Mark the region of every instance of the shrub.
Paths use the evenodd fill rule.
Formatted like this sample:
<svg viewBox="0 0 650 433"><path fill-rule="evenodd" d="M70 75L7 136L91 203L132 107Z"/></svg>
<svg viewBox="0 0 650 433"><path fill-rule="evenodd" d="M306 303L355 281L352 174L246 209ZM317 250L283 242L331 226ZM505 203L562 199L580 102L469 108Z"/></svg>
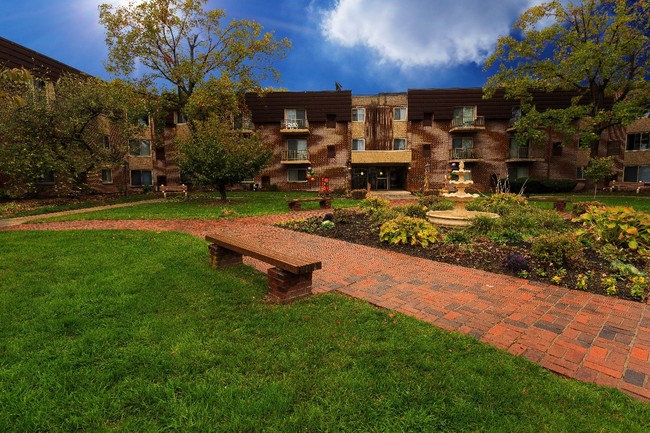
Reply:
<svg viewBox="0 0 650 433"><path fill-rule="evenodd" d="M323 222L322 220L321 227L324 229L331 229L335 227L335 223L333 221L329 220L324 220Z"/></svg>
<svg viewBox="0 0 650 433"><path fill-rule="evenodd" d="M369 195L359 203L359 208L366 213L371 215L377 212L377 211L390 208L390 201L377 196Z"/></svg>
<svg viewBox="0 0 650 433"><path fill-rule="evenodd" d="M613 245L643 256L650 255L650 214L636 211L628 207L608 207L604 208L590 207L589 211L574 220L582 223L582 228L576 233L579 237L594 241L598 243Z"/></svg>
<svg viewBox="0 0 650 433"><path fill-rule="evenodd" d="M515 252L508 255L503 262L503 266L512 271L518 273L522 271L529 271L529 266L528 261L523 255L518 252Z"/></svg>
<svg viewBox="0 0 650 433"><path fill-rule="evenodd" d="M380 231L380 241L395 244L402 244L419 245L426 247L437 241L439 236L436 228L433 224L421 219L405 216L401 216L382 224Z"/></svg>
<svg viewBox="0 0 650 433"><path fill-rule="evenodd" d="M571 211L574 216L578 216L588 212L590 207L605 207L605 205L598 201L585 201L581 202L574 202L572 205L572 209Z"/></svg>
<svg viewBox="0 0 650 433"><path fill-rule="evenodd" d="M471 219L469 230L474 233L478 235L486 235L493 231L497 229L499 225L499 221L497 219L491 218L487 216L480 216L480 215Z"/></svg>
<svg viewBox="0 0 650 433"><path fill-rule="evenodd" d="M537 194L554 193L569 192L575 189L577 181L573 179L545 179L523 178L518 178L509 180L510 186L510 191L517 193L522 192L522 187L525 194Z"/></svg>
<svg viewBox="0 0 650 433"><path fill-rule="evenodd" d="M351 199L356 200L362 200L366 197L367 193L367 189L356 189L350 191L350 195Z"/></svg>
<svg viewBox="0 0 650 433"><path fill-rule="evenodd" d="M336 224L343 224L348 223L355 217L357 213L354 209L346 208L336 208L333 212L333 217L332 221Z"/></svg>
<svg viewBox="0 0 650 433"><path fill-rule="evenodd" d="M453 230L446 234L443 240L444 243L461 244L466 244L472 242L472 237L467 231L463 230Z"/></svg>
<svg viewBox="0 0 650 433"><path fill-rule="evenodd" d="M553 265L559 267L575 263L582 258L582 245L575 235L570 233L552 233L539 236L533 240L531 247L531 256L547 266Z"/></svg>
<svg viewBox="0 0 650 433"><path fill-rule="evenodd" d="M428 210L428 208L419 204L408 204L410 205L396 206L393 209L403 215L422 219L426 218L426 213Z"/></svg>
<svg viewBox="0 0 650 433"><path fill-rule="evenodd" d="M500 215L506 215L518 208L526 208L530 207L526 199L522 195L507 193L500 193L498 194L494 194L482 200L478 200L468 203L467 209L471 210L475 210L496 213Z"/></svg>
<svg viewBox="0 0 650 433"><path fill-rule="evenodd" d="M393 208L389 207L382 207L373 212L369 217L370 223L375 227L380 226L386 222L401 216L401 214Z"/></svg>
<svg viewBox="0 0 650 433"><path fill-rule="evenodd" d="M442 197L430 195L425 196L418 197L418 204L425 207L429 210L449 210L453 208L453 202L450 201Z"/></svg>
<svg viewBox="0 0 650 433"><path fill-rule="evenodd" d="M573 191L577 185L577 181L573 179L546 179L540 181L541 187L541 193L560 193Z"/></svg>
<svg viewBox="0 0 650 433"><path fill-rule="evenodd" d="M633 298L641 300L645 299L650 287L648 283L648 276L638 275L640 276L634 276L629 279L630 285L630 293Z"/></svg>

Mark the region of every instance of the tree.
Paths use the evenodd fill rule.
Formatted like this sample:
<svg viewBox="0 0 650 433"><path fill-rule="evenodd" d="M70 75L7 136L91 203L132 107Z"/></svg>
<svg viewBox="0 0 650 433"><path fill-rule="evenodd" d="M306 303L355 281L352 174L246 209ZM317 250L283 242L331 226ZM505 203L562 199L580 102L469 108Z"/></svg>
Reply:
<svg viewBox="0 0 650 433"><path fill-rule="evenodd" d="M30 73L26 69L18 68L13 68L9 69L5 68L0 68L0 102L7 104L23 104L25 101L22 95L32 85L33 79Z"/></svg>
<svg viewBox="0 0 650 433"><path fill-rule="evenodd" d="M264 79L279 77L271 62L275 59L283 57L290 44L286 38L278 41L271 32L264 33L259 23L247 20L234 20L225 25L220 22L226 16L223 9L204 10L207 0L146 0L138 3L115 8L107 3L100 6L100 22L106 29L106 41L109 51L106 67L108 71L119 76L130 76L135 70L137 65L142 65L145 70L140 77L130 79L141 84L150 85L161 80L171 83L177 89L178 108L183 108L195 89L211 74L228 80L245 90L256 89Z"/></svg>
<svg viewBox="0 0 650 433"><path fill-rule="evenodd" d="M4 194L17 195L33 192L40 176L49 171L55 175L58 192L63 193L77 192L87 187L86 180L89 173L102 167L122 162L128 151L129 139L143 131L136 120L150 111L157 102L123 81L106 82L95 78L69 74L63 76L49 89L32 87L27 92L11 94L22 98L22 104L1 104L0 109L0 176L8 180L3 187ZM111 130L110 146L106 146L103 138Z"/></svg>
<svg viewBox="0 0 650 433"><path fill-rule="evenodd" d="M598 182L608 179L614 174L614 162L612 157L605 157L601 158L590 158L587 167L584 168L584 178L594 183L594 200L596 197Z"/></svg>
<svg viewBox="0 0 650 433"><path fill-rule="evenodd" d="M267 165L272 153L267 144L261 139L257 133L245 134L230 127L231 122L230 118L219 114L214 114L206 120L192 122L192 133L176 142L180 153L178 162L183 173L190 176L193 180L202 185L217 187L223 201L227 200L226 189L228 185L257 175Z"/></svg>
<svg viewBox="0 0 650 433"><path fill-rule="evenodd" d="M514 26L515 36L506 36L499 39L496 51L486 62L486 70L498 63L499 69L485 84L485 97L491 97L498 88L505 88L506 97L522 101L522 117L515 125L522 141L529 139L540 142L544 127L551 127L570 136L578 133L582 146L590 147L592 156L597 156L601 133L612 126L625 125L642 116L650 106L650 88L648 84L650 61L650 0L584 0L579 4L570 3L566 6L556 0L533 7L524 12ZM574 95L568 108L547 110L544 114L536 110L532 95L536 92L570 91Z"/></svg>

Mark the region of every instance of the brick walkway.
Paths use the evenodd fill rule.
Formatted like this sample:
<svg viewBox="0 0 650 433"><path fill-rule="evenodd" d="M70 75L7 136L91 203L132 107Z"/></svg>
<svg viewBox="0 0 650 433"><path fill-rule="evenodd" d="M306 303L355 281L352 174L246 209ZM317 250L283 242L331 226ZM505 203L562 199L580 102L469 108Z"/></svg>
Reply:
<svg viewBox="0 0 650 433"><path fill-rule="evenodd" d="M525 280L417 258L363 246L277 228L271 225L278 221L318 214L322 211L308 211L299 213L216 221L203 220L171 221L85 221L34 224L6 227L7 230L126 229L187 232L200 237L212 232L227 231L239 233L262 244L281 249L285 248L322 260L324 269L314 272L314 292L321 293L335 290L385 308L401 312L445 329L471 335L482 341L528 359L564 376L617 388L641 400L650 401L650 305L574 291ZM245 262L265 271L269 265L246 258Z"/></svg>

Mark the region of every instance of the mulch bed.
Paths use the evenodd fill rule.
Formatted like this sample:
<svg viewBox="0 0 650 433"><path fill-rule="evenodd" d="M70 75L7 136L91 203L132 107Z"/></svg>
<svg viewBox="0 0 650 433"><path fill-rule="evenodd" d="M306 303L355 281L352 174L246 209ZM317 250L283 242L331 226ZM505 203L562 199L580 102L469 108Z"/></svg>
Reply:
<svg viewBox="0 0 650 433"><path fill-rule="evenodd" d="M532 258L529 252L531 244L524 242L513 244L495 242L485 238L474 239L469 243L451 243L439 242L427 248L409 245L394 245L379 241L379 227L373 227L366 215L358 214L347 219L346 223L339 223L328 229L321 226L322 218L315 217L304 220L280 224L282 227L381 249L389 250L412 256L496 273L522 277L522 273L513 271L505 266L506 257L514 253L520 253L528 262L529 270L525 278L553 285L552 277L557 274L557 269L543 267ZM566 275L562 277L559 286L574 289L580 274L589 276L588 285L584 290L593 293L607 295L601 281L602 276L612 274L609 261L590 250L585 250L585 256L581 263L565 267ZM616 297L639 301L631 296L623 281L619 281ZM443 235L455 229L441 228Z"/></svg>

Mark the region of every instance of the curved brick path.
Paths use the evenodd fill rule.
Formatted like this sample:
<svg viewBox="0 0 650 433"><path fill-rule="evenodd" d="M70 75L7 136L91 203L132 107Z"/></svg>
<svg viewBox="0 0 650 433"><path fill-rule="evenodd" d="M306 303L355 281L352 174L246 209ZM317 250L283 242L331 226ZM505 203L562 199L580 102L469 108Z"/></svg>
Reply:
<svg viewBox="0 0 650 433"><path fill-rule="evenodd" d="M574 291L520 279L427 260L307 234L293 232L272 226L275 222L296 218L296 213L280 215L223 220L74 221L11 226L7 230L120 229L126 229L186 232L202 238L207 232L232 231L256 240L263 245L276 246L321 259L324 267L313 274L314 293L321 293L334 290L423 320L442 328L474 336L482 341L526 358L564 376L618 388L641 400L650 401L650 305ZM245 262L265 271L270 265L247 258ZM300 212L300 218L318 214L323 211Z"/></svg>

